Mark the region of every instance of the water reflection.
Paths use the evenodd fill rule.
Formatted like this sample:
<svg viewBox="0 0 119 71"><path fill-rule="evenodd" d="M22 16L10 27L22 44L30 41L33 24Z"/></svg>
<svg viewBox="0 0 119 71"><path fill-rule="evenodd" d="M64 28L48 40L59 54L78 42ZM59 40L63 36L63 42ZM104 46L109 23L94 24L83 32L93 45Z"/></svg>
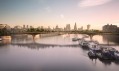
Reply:
<svg viewBox="0 0 119 71"><path fill-rule="evenodd" d="M8 44L11 43L11 36L4 36L0 37L3 39L0 41L0 43L3 43L1 44L0 45L4 44Z"/></svg>
<svg viewBox="0 0 119 71"><path fill-rule="evenodd" d="M11 43L13 44L10 44L14 46L25 47L33 49L37 49L42 48L40 49L48 48L53 47L51 48L58 47L72 47L72 48L76 47L80 47L81 46L77 44L73 44L69 45L70 44L66 45L68 44L64 45L54 44L48 44L36 43ZM85 50L85 49L84 48L84 50Z"/></svg>
<svg viewBox="0 0 119 71"><path fill-rule="evenodd" d="M119 61L109 60L101 60L97 58L93 59L88 57L87 52L88 54L88 49L86 48L84 48L78 45L80 43L76 42L72 42L72 38L75 37L81 37L84 35L78 35L70 34L72 35L67 34L65 35L56 36L50 37L44 37L44 38L37 36L34 43L31 36L29 35L22 35L12 36L12 37L11 41L7 43L8 42L0 42L0 71L11 71L9 70L16 71L115 71L119 70ZM97 35L96 37L95 35L93 39L98 41L101 43L107 43L107 41L102 41L105 40L105 37ZM89 40L89 38L85 38L88 40ZM119 46L118 46L114 48L118 48Z"/></svg>
<svg viewBox="0 0 119 71"><path fill-rule="evenodd" d="M92 58L88 57L93 61L94 61L95 65L98 61L102 62L105 66L109 65L108 66L114 63L114 64L119 65L119 60L104 60L96 58Z"/></svg>
<svg viewBox="0 0 119 71"><path fill-rule="evenodd" d="M117 44L119 44L119 39L118 41L119 37L118 35L103 35L103 41L108 42L108 44L112 42L112 43Z"/></svg>

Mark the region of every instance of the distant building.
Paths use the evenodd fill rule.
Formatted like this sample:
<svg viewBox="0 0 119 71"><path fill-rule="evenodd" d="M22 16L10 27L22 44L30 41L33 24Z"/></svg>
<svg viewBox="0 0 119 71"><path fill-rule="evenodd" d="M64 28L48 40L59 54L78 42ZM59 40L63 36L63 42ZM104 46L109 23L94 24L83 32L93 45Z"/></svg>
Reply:
<svg viewBox="0 0 119 71"><path fill-rule="evenodd" d="M71 29L70 24L67 24L65 30L66 31L70 31Z"/></svg>
<svg viewBox="0 0 119 71"><path fill-rule="evenodd" d="M43 25L42 27L41 25L41 29L44 29Z"/></svg>
<svg viewBox="0 0 119 71"><path fill-rule="evenodd" d="M47 30L51 31L52 29L51 30L50 26L48 26Z"/></svg>
<svg viewBox="0 0 119 71"><path fill-rule="evenodd" d="M58 27L58 25L57 25L54 30L55 31L63 31L63 29Z"/></svg>
<svg viewBox="0 0 119 71"><path fill-rule="evenodd" d="M7 28L5 29L10 30L11 28L9 25L5 24L0 24L0 29Z"/></svg>
<svg viewBox="0 0 119 71"><path fill-rule="evenodd" d="M108 24L106 25L104 25L103 28L103 32L119 32L119 27L116 26L118 25L114 25L110 24L111 25Z"/></svg>
<svg viewBox="0 0 119 71"><path fill-rule="evenodd" d="M75 23L74 27L74 31L77 31L77 24Z"/></svg>
<svg viewBox="0 0 119 71"><path fill-rule="evenodd" d="M27 28L25 26L25 25L23 25L23 29Z"/></svg>
<svg viewBox="0 0 119 71"><path fill-rule="evenodd" d="M90 25L88 23L87 28L87 30L90 30Z"/></svg>
<svg viewBox="0 0 119 71"><path fill-rule="evenodd" d="M29 27L27 24L26 28L28 29Z"/></svg>
<svg viewBox="0 0 119 71"><path fill-rule="evenodd" d="M30 28L35 28L32 26L30 26Z"/></svg>
<svg viewBox="0 0 119 71"><path fill-rule="evenodd" d="M78 28L78 31L82 31L83 30L83 26L80 28Z"/></svg>
<svg viewBox="0 0 119 71"><path fill-rule="evenodd" d="M25 32L29 29L28 26L29 25L23 25L22 30L24 32Z"/></svg>
<svg viewBox="0 0 119 71"><path fill-rule="evenodd" d="M83 26L82 25L81 30L83 30Z"/></svg>

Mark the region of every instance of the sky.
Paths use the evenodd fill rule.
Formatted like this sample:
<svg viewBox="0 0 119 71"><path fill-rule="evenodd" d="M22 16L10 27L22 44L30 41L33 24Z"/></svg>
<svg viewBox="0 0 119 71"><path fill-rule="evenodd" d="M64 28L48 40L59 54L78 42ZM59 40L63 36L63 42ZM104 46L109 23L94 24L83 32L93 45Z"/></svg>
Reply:
<svg viewBox="0 0 119 71"><path fill-rule="evenodd" d="M41 26L48 27L46 26L54 27L57 25L62 28L66 26L66 24L71 24L72 29L76 21L77 25L77 27L81 27L82 25L85 29L86 27L86 25L90 24L92 29L102 29L102 26L108 24L106 23L117 25L119 26L119 0L0 0L0 23L3 24L7 24L11 26L20 25L30 25L36 27Z"/></svg>

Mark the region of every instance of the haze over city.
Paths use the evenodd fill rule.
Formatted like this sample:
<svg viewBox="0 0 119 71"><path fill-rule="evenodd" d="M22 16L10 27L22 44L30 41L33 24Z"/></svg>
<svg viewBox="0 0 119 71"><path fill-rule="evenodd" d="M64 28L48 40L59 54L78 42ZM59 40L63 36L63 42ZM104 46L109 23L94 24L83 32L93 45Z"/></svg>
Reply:
<svg viewBox="0 0 119 71"><path fill-rule="evenodd" d="M118 71L119 69L119 7L119 0L0 0L0 71Z"/></svg>
<svg viewBox="0 0 119 71"><path fill-rule="evenodd" d="M46 26L54 27L57 25L61 26L59 27L63 27L67 24L71 24L72 29L76 21L78 27L84 26L85 29L86 27L86 25L90 24L92 29L102 29L102 26L108 23L111 24L118 25L119 27L119 11L118 7L119 3L119 0L0 0L0 23L3 24L7 24L11 26L18 25L31 25L35 27L40 26L48 27Z"/></svg>

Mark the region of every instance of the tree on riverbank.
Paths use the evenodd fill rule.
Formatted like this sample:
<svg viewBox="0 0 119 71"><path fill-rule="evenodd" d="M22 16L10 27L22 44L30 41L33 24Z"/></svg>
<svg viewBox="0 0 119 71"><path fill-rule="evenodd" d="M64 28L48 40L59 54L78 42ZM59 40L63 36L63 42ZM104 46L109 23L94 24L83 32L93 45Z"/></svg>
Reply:
<svg viewBox="0 0 119 71"><path fill-rule="evenodd" d="M5 36L10 35L10 30L6 29L8 28L2 28L4 29L0 29L0 36Z"/></svg>

